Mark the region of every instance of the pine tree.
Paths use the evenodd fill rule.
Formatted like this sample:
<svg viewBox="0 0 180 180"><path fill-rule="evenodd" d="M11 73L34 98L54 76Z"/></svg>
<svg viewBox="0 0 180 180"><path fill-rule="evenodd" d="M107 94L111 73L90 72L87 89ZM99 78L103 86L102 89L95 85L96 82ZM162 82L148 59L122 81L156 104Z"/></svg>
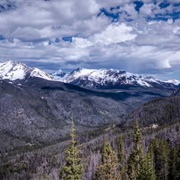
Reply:
<svg viewBox="0 0 180 180"><path fill-rule="evenodd" d="M103 142L102 149L102 154L101 163L97 168L96 172L95 177L96 180L117 180L117 158L114 151L113 151L111 146L110 143L104 140Z"/></svg>
<svg viewBox="0 0 180 180"><path fill-rule="evenodd" d="M125 156L123 146L123 140L122 136L119 136L117 139L117 154L119 166L118 171L119 171L118 180L123 180L127 179L126 169L125 160Z"/></svg>
<svg viewBox="0 0 180 180"><path fill-rule="evenodd" d="M133 149L129 156L127 164L128 166L127 172L129 177L129 179L134 180L136 180L138 176L140 171L141 165L143 159L144 153L143 155L142 140L142 136L138 123L138 121L136 121L133 134Z"/></svg>
<svg viewBox="0 0 180 180"><path fill-rule="evenodd" d="M117 154L119 163L122 165L124 164L124 159L123 146L123 141L122 136L119 136L117 140Z"/></svg>
<svg viewBox="0 0 180 180"><path fill-rule="evenodd" d="M72 119L72 124L71 131L70 135L71 139L70 145L66 151L65 150L66 158L65 157L66 162L64 166L63 166L61 171L60 174L60 179L67 180L80 180L82 179L83 167L81 163L81 160L78 156L79 152L76 145L77 143L75 139L76 136L75 133L74 121Z"/></svg>
<svg viewBox="0 0 180 180"><path fill-rule="evenodd" d="M127 173L130 180L136 180L137 176L136 163L135 158L136 160L136 157L134 152L135 151L131 152L131 155L130 153L127 163L127 167L128 165L127 169Z"/></svg>
<svg viewBox="0 0 180 180"><path fill-rule="evenodd" d="M155 170L153 162L153 151L151 146L150 145L148 152L144 156L141 162L141 166L138 177L137 176L137 180L155 180L156 178L155 174Z"/></svg>
<svg viewBox="0 0 180 180"><path fill-rule="evenodd" d="M166 180L168 179L169 169L169 152L170 148L168 142L166 140L162 140L154 139L151 143L153 148L154 156L155 171L156 175L156 179L159 180Z"/></svg>
<svg viewBox="0 0 180 180"><path fill-rule="evenodd" d="M179 180L180 178L180 147L175 147L171 148L170 156L169 165L170 166L169 170L169 174L168 179L173 180Z"/></svg>

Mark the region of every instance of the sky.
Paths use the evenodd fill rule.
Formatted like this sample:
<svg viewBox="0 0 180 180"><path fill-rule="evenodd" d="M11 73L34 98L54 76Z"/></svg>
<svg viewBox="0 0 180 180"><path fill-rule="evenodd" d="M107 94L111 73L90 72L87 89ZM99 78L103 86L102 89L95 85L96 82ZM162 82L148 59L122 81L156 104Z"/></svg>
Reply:
<svg viewBox="0 0 180 180"><path fill-rule="evenodd" d="M75 69L79 67L86 68L109 68L120 69L139 74L152 75L161 79L180 79L180 0L174 0L158 1L148 0L133 1L131 0L0 0L0 63L9 60L20 61L30 66L39 68L48 72L52 72L61 69L68 71Z"/></svg>

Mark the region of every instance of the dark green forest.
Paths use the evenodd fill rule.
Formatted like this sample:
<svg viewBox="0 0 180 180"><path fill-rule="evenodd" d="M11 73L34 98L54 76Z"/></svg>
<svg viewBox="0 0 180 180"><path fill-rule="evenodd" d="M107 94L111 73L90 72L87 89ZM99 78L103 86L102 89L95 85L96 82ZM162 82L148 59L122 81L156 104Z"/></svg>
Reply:
<svg viewBox="0 0 180 180"><path fill-rule="evenodd" d="M114 151L109 141L105 139L103 139L101 150L101 158L99 163L96 167L95 173L93 179L96 180L105 180L103 179L112 180L160 180L180 180L180 146L173 146L166 140L162 140L155 138L151 139L148 146L145 148L148 150L144 150L142 142L143 141L143 137L137 121L135 122L133 133L133 147L128 156L126 156L125 150L122 136L119 136L116 143L117 149ZM64 175L60 175L60 179L82 179L83 173L83 163L80 163L80 158L78 158L78 151L75 145L74 134L74 126L71 132L71 143L70 147L66 151L66 165L62 167L61 173Z"/></svg>

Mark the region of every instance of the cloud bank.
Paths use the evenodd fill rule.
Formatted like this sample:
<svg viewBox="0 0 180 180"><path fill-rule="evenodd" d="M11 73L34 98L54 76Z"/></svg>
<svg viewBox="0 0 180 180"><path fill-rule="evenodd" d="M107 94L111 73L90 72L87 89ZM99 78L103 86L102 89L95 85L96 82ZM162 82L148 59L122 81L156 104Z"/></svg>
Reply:
<svg viewBox="0 0 180 180"><path fill-rule="evenodd" d="M10 59L23 62L27 64L48 70L55 70L58 68L69 70L79 67L92 68L117 68L126 70L137 73L152 74L157 74L159 77L166 78L170 77L180 79L177 75L180 70L180 15L179 8L180 4L178 0L159 1L155 2L148 0L139 1L121 0L116 0L112 1L106 0L88 0L84 1L80 0L38 0L34 1L28 0L1 0L0 3L0 61L4 61Z"/></svg>

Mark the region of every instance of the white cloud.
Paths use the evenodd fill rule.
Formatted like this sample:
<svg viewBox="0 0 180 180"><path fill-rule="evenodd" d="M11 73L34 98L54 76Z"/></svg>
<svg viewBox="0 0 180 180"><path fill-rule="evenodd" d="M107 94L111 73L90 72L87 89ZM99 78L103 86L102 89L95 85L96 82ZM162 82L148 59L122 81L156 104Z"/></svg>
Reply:
<svg viewBox="0 0 180 180"><path fill-rule="evenodd" d="M79 38L73 38L73 42L77 48L78 47L83 48L91 46L100 45L109 45L124 42L128 41L133 40L136 38L136 34L131 33L133 30L133 28L123 23L121 24L115 23L117 24L112 24L108 26L105 30L100 33L95 34L87 39Z"/></svg>
<svg viewBox="0 0 180 180"><path fill-rule="evenodd" d="M1 13L0 20L0 31L5 37L9 38L19 28L23 29L26 28L32 28L36 30L34 31L39 31L46 28L51 26L59 30L59 36L67 35L68 36L72 36L76 34L80 34L88 36L101 31L104 28L111 23L110 19L104 16L97 17L97 15L100 11L101 8L105 8L110 9L110 7L115 7L119 5L123 5L131 0L122 1L96 0L84 0L86 1L78 0L63 0L59 1L59 0L48 1L38 0L34 1L26 0L20 0L16 1L14 0L6 1L8 0L4 0L0 2L3 5L9 2L18 8L11 11L5 11ZM130 5L125 8L128 10L132 5ZM30 40L30 37L25 38ZM27 35L25 32L23 36ZM58 34L54 33L54 36ZM133 8L130 9L133 10ZM53 33L53 31L50 32Z"/></svg>
<svg viewBox="0 0 180 180"><path fill-rule="evenodd" d="M166 59L163 61L157 61L156 64L156 68L161 69L171 68L171 66L168 60Z"/></svg>
<svg viewBox="0 0 180 180"><path fill-rule="evenodd" d="M129 40L134 40L136 38L136 34L131 33L133 30L133 28L126 25L127 24L121 23L123 24L112 24L107 27L106 30L98 34L96 34L92 37L92 41L96 44L102 44L107 45L114 44L122 42L131 41Z"/></svg>
<svg viewBox="0 0 180 180"><path fill-rule="evenodd" d="M89 41L85 39L81 38L80 38L76 37L78 38L73 38L72 40L74 44L75 47L80 48L85 48L93 45L92 44L90 41Z"/></svg>
<svg viewBox="0 0 180 180"><path fill-rule="evenodd" d="M26 41L27 40L39 39L41 36L39 32L37 30L30 27L23 27L25 28L18 27L11 35L10 33L10 38L16 38L21 39Z"/></svg>

